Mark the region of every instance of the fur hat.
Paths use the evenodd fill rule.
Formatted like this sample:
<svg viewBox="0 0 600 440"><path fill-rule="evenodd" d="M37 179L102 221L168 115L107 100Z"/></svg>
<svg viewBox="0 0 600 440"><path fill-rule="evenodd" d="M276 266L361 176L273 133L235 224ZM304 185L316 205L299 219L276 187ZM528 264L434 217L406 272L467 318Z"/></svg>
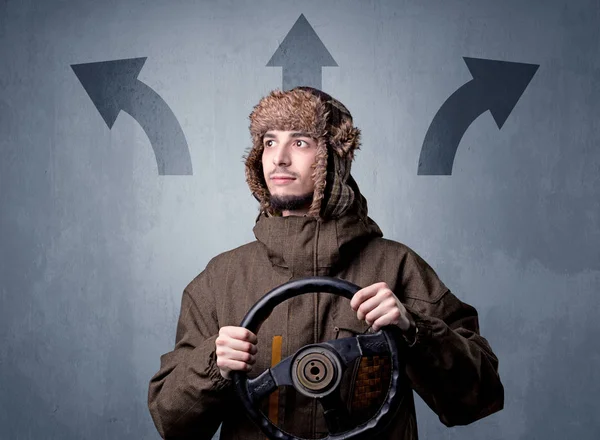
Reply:
<svg viewBox="0 0 600 440"><path fill-rule="evenodd" d="M316 159L312 176L315 184L313 199L307 215L324 218L335 218L344 214L354 201L353 180L349 173L355 150L360 148L360 129L354 127L352 117L349 111L342 103L323 91L310 87L297 87L287 91L276 89L260 100L249 116L250 122L249 127L253 145L244 157L246 180L253 195L259 201L261 211L275 217L282 214L273 210L270 204L270 194L264 178L262 163L263 137L268 130L301 131L306 132L317 141Z"/></svg>

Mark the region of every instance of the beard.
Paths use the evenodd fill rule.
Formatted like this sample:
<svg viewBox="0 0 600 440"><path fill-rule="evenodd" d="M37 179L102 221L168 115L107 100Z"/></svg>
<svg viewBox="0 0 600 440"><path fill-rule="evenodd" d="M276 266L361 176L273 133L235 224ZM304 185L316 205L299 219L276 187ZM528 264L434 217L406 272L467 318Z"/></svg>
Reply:
<svg viewBox="0 0 600 440"><path fill-rule="evenodd" d="M270 200L271 207L275 210L281 212L285 210L290 211L294 211L310 207L312 203L313 199L313 192L303 195L287 195L285 196L271 195Z"/></svg>

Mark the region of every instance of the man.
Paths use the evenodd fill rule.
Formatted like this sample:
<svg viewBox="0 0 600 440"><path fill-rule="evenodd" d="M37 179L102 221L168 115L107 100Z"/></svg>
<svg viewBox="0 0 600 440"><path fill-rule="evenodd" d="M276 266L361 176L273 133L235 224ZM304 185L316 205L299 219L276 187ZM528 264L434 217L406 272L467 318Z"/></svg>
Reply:
<svg viewBox="0 0 600 440"><path fill-rule="evenodd" d="M487 341L479 335L477 310L454 297L432 268L415 252L404 244L385 239L377 224L367 216L367 204L350 172L354 153L360 144L360 130L353 125L351 114L343 104L322 91L306 86L286 91L274 90L257 104L250 116L250 128L253 144L245 158L246 180L261 209L253 229L257 240L216 256L184 289L174 350L161 356L161 368L150 381L148 401L150 412L160 434L167 439L210 439L222 422L221 439L265 439L264 434L247 419L234 393L230 371L246 371L251 378L306 344L346 337L387 326L396 326L408 381L399 391L404 397L396 416L379 438L411 440L418 439L412 390L416 391L447 426L465 425L502 409L504 392L497 371L498 361ZM297 296L277 306L256 335L238 325L250 307L270 290L290 280L310 276L333 276L362 286L351 301L337 295L318 293ZM317 401L296 392L292 387L282 387L263 402L261 408L280 428L301 438L323 437L328 431ZM386 393L390 367L385 358L372 361L360 360L344 379L342 395L355 421L365 420L376 411Z"/></svg>

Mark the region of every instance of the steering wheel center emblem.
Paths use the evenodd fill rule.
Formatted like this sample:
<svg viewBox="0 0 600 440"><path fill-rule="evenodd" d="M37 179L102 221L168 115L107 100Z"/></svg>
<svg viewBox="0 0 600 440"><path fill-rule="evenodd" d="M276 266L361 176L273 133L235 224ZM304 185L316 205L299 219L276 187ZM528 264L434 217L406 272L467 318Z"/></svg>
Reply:
<svg viewBox="0 0 600 440"><path fill-rule="evenodd" d="M292 380L296 389L304 395L314 398L322 397L326 395L338 385L341 379L343 369L341 363L335 354L321 347L312 347L308 346L298 352L295 357L292 369Z"/></svg>

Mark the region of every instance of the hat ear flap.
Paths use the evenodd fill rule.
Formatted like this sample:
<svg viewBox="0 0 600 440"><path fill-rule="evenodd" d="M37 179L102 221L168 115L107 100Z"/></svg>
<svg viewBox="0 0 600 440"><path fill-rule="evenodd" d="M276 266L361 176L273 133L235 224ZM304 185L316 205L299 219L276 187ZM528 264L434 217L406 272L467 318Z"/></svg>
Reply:
<svg viewBox="0 0 600 440"><path fill-rule="evenodd" d="M257 134L252 135L253 141L253 146L248 149L243 157L245 164L245 172L246 180L252 194L260 203L261 212L262 211L270 209L269 196L268 188L264 179L262 163L262 155L263 151L262 142L262 136Z"/></svg>
<svg viewBox="0 0 600 440"><path fill-rule="evenodd" d="M348 118L343 118L339 126L335 126L331 127L330 145L333 151L340 157L347 157L351 160L353 159L355 150L360 149L361 141L361 130L358 128L353 126L352 120Z"/></svg>

